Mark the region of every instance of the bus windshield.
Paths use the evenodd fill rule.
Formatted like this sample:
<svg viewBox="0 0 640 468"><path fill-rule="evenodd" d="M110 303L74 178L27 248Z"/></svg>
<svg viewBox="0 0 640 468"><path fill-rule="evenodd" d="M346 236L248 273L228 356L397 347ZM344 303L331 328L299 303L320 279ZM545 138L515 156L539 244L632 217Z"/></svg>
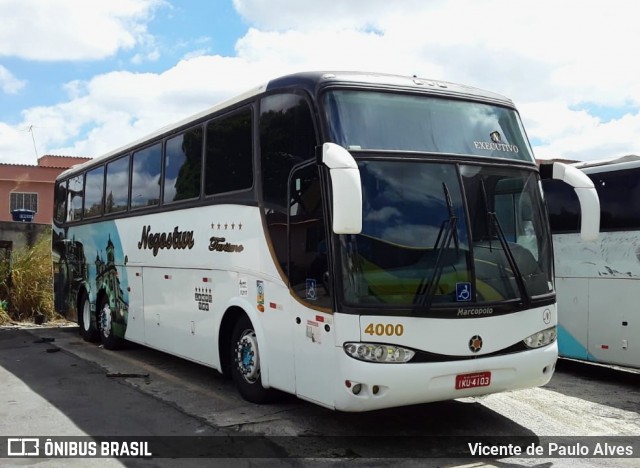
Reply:
<svg viewBox="0 0 640 468"><path fill-rule="evenodd" d="M412 151L446 154L460 154L535 162L517 112L509 108L482 103L426 96L368 91L334 90L326 93L324 102L332 141L350 150L389 150Z"/></svg>
<svg viewBox="0 0 640 468"><path fill-rule="evenodd" d="M428 310L431 306L460 307L468 303L490 303L512 301L525 303L553 292L551 240L545 220L538 177L534 171L524 169L421 161L359 160L363 194L363 228L359 235L340 235L340 251L344 297L347 303L358 305L390 305Z"/></svg>

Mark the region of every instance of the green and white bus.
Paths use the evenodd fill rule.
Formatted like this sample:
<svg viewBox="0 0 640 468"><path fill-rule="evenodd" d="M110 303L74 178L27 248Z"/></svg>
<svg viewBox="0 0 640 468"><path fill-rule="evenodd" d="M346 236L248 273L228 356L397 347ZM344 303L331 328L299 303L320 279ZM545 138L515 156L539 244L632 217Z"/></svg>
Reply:
<svg viewBox="0 0 640 468"><path fill-rule="evenodd" d="M555 265L556 287L559 307L558 340L560 357L640 369L640 348L638 339L640 335L640 287L640 204L636 195L640 196L640 156L629 155L612 159L582 162L574 165L591 179L598 194L601 208L600 234L597 242L585 242L579 236L580 205L575 193L567 186L554 180L545 180L543 184L548 204L556 260Z"/></svg>
<svg viewBox="0 0 640 468"><path fill-rule="evenodd" d="M515 106L500 95L441 81L378 74L313 72L284 76L195 116L61 174L57 181L53 230L56 310L79 323L82 336L115 349L127 339L231 374L242 396L252 402L267 402L277 389L337 411L362 411L472 396L546 384L552 376L557 357L556 312L551 235L537 167ZM576 169L556 164L552 175L574 185L582 203L583 233L597 232L598 201L592 184Z"/></svg>

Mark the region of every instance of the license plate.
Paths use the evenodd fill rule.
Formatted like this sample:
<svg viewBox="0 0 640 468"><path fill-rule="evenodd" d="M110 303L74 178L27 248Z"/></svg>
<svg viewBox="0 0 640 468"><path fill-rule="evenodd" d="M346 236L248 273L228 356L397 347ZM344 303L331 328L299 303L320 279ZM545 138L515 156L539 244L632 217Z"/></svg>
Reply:
<svg viewBox="0 0 640 468"><path fill-rule="evenodd" d="M472 388L489 386L491 382L491 372L487 371L483 372L480 372L465 374L456 375L455 389L460 390Z"/></svg>

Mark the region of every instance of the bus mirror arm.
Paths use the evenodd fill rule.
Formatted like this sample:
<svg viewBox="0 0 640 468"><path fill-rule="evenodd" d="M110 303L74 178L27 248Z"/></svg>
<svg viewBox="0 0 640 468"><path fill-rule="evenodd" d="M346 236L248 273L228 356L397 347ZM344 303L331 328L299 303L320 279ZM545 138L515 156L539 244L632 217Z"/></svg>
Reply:
<svg viewBox="0 0 640 468"><path fill-rule="evenodd" d="M328 167L331 181L332 197L332 216L333 222L332 229L335 234L359 234L362 229L362 194L360 174L356 161L346 149L334 143L324 143L322 147L321 162Z"/></svg>
<svg viewBox="0 0 640 468"><path fill-rule="evenodd" d="M572 166L556 162L553 163L552 178L561 180L573 187L578 197L581 209L581 227L580 231L581 237L584 241L593 241L597 240L599 236L600 220L600 207L598 195L593 183L589 177L583 172Z"/></svg>

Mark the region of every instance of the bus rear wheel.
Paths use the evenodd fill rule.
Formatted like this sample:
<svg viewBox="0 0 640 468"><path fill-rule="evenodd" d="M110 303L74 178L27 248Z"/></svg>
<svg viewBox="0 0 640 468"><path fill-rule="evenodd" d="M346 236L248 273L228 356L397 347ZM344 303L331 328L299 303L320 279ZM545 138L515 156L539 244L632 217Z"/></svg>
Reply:
<svg viewBox="0 0 640 468"><path fill-rule="evenodd" d="M99 334L95 315L91 310L90 302L87 293L83 291L79 302L78 317L78 322L80 329L80 334L85 341L91 342L95 342L99 340Z"/></svg>
<svg viewBox="0 0 640 468"><path fill-rule="evenodd" d="M114 330L113 312L110 307L109 301L107 296L103 295L99 302L98 314L99 334L102 345L107 349L113 350L121 348L124 343L123 339L115 335Z"/></svg>
<svg viewBox="0 0 640 468"><path fill-rule="evenodd" d="M260 356L256 334L252 324L247 316L243 315L236 324L232 335L230 360L232 378L241 396L246 400L253 403L265 403L270 401L274 398L275 394L274 390L263 387L261 379Z"/></svg>

